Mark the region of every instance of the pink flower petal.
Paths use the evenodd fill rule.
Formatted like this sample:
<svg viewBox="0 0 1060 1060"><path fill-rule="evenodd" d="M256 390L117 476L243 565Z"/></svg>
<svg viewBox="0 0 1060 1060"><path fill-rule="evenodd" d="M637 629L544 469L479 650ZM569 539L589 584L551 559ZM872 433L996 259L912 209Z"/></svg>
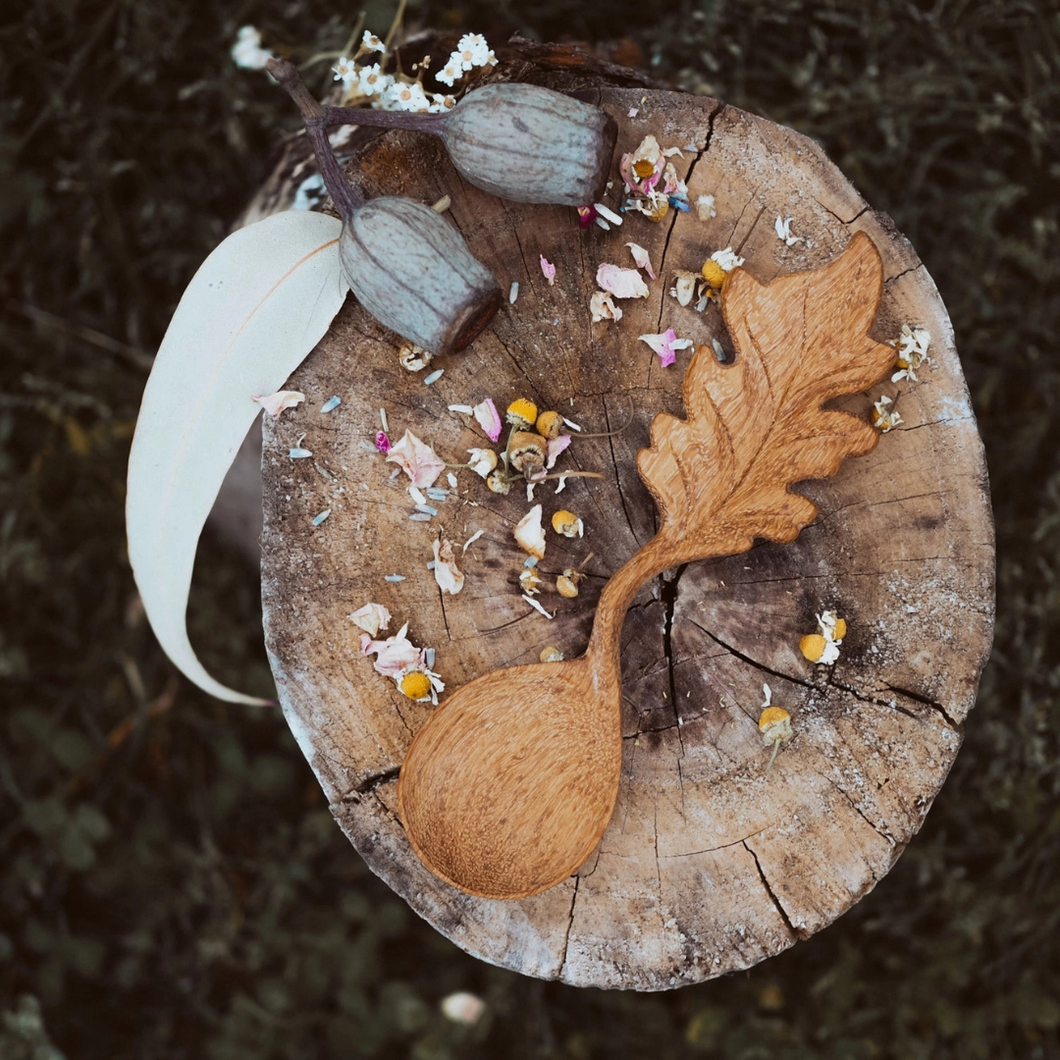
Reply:
<svg viewBox="0 0 1060 1060"><path fill-rule="evenodd" d="M600 287L612 294L617 298L648 298L649 290L637 269L625 269L613 264L604 263L600 265L597 272L596 279Z"/></svg>
<svg viewBox="0 0 1060 1060"><path fill-rule="evenodd" d="M378 431L375 437L375 446L378 451L385 454L391 450L392 444L384 431Z"/></svg>
<svg viewBox="0 0 1060 1060"><path fill-rule="evenodd" d="M502 422L497 409L492 399L488 398L472 409L474 416L491 441L495 442L499 439L502 428Z"/></svg>
<svg viewBox="0 0 1060 1060"><path fill-rule="evenodd" d="M445 463L424 443L410 431L406 430L400 441L392 445L386 457L387 461L397 463L409 476L414 486L424 488L431 487L445 469Z"/></svg>
<svg viewBox="0 0 1060 1060"><path fill-rule="evenodd" d="M547 454L546 468L551 470L554 466L558 457L568 448L571 443L571 435L564 434L546 442Z"/></svg>
<svg viewBox="0 0 1060 1060"><path fill-rule="evenodd" d="M650 346L652 350L660 356L661 366L666 367L673 364L676 359L676 350L690 348L693 344L692 340L686 339L678 339L673 329L669 328L666 332L658 334L645 334L638 336L639 340L643 341Z"/></svg>
<svg viewBox="0 0 1060 1060"><path fill-rule="evenodd" d="M598 215L593 205L578 207L577 210L579 217L579 225L582 230L587 229L591 226Z"/></svg>
<svg viewBox="0 0 1060 1060"><path fill-rule="evenodd" d="M633 257L638 268L645 270L651 279L656 279L656 274L651 264L648 252L641 246L632 242L625 244L631 251Z"/></svg>
<svg viewBox="0 0 1060 1060"><path fill-rule="evenodd" d="M377 657L373 664L375 671L392 678L398 678L404 671L421 667L423 663L423 652L415 647L406 637L407 627L406 623L397 634L383 640L374 640L366 633L361 636L362 651L366 654L376 653Z"/></svg>
<svg viewBox="0 0 1060 1060"><path fill-rule="evenodd" d="M556 267L545 258L544 255L540 255L540 264L541 270L549 285L553 285L556 273Z"/></svg>

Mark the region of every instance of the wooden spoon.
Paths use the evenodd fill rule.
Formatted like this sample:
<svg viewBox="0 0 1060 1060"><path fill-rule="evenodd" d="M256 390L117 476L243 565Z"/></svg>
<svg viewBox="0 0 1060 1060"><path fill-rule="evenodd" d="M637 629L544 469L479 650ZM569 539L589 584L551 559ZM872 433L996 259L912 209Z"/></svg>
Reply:
<svg viewBox="0 0 1060 1060"><path fill-rule="evenodd" d="M722 298L725 320L739 355L733 365L721 365L710 346L697 349L684 381L685 421L662 413L652 421L652 446L638 453L638 469L660 509L660 532L611 578L600 596L588 649L580 659L495 670L459 689L424 725L407 751L398 781L399 810L412 848L434 874L472 895L504 899L524 898L554 886L579 868L599 842L611 818L618 791L622 758L620 640L626 610L644 581L681 562L745 552L758 537L787 543L816 516L816 506L787 487L798 480L835 475L844 456L865 454L875 446L878 433L861 418L820 407L830 399L862 390L879 380L895 362L895 350L868 337L882 291L882 265L872 240L860 232L829 266L759 284L742 268L729 275Z"/></svg>

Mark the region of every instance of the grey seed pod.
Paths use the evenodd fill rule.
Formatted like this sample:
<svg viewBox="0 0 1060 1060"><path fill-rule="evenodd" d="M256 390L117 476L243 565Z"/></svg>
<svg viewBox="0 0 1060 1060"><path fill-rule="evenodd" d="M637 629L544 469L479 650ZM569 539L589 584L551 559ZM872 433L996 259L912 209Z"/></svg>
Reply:
<svg viewBox="0 0 1060 1060"><path fill-rule="evenodd" d="M502 292L490 271L472 256L458 230L447 220L428 207L405 198L390 196L370 200L355 207L344 223L339 246L341 264L352 291L368 312L393 331L435 354L455 352L467 346L488 324L502 300Z"/></svg>
<svg viewBox="0 0 1060 1060"><path fill-rule="evenodd" d="M442 136L455 167L470 183L500 197L520 202L583 206L599 200L604 193L617 138L617 125L603 110L548 89L525 84L502 83L485 86L467 94L447 116Z"/></svg>

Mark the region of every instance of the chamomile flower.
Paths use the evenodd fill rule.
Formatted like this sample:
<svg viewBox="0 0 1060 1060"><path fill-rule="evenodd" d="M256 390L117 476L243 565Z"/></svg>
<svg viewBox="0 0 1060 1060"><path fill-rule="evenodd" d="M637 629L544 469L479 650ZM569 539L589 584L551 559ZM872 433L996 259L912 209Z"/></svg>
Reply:
<svg viewBox="0 0 1060 1060"><path fill-rule="evenodd" d="M839 648L846 634L847 628L846 621L831 610L826 610L816 616L818 627L817 633L802 637L800 641L800 651L809 661L826 665L832 665L838 660L840 653Z"/></svg>
<svg viewBox="0 0 1060 1060"><path fill-rule="evenodd" d="M341 81L346 89L352 87L359 79L360 72L355 62L344 56L339 58L338 62L331 68L334 76L334 81Z"/></svg>
<svg viewBox="0 0 1060 1060"><path fill-rule="evenodd" d="M368 96L381 95L393 84L393 76L383 73L378 62L368 66L360 67L358 73L358 87L363 94Z"/></svg>
<svg viewBox="0 0 1060 1060"><path fill-rule="evenodd" d="M456 105L456 100L454 96L435 93L431 95L431 101L428 110L432 113L442 113L452 109Z"/></svg>
<svg viewBox="0 0 1060 1060"><path fill-rule="evenodd" d="M385 53L386 47L380 38L368 31L365 31L362 38L361 47L364 51Z"/></svg>
<svg viewBox="0 0 1060 1060"><path fill-rule="evenodd" d="M459 40L456 52L459 56L462 69L466 71L476 66L484 66L490 64L493 55L484 36L477 34L466 34Z"/></svg>
<svg viewBox="0 0 1060 1060"><path fill-rule="evenodd" d="M462 77L462 71L459 63L451 56L449 61L443 69L435 74L435 78L440 82L451 87L454 85L455 81ZM452 55L456 56L457 52Z"/></svg>
<svg viewBox="0 0 1060 1060"><path fill-rule="evenodd" d="M781 744L786 742L792 738L793 732L790 714L782 708L771 706L771 687L766 683L763 687L764 699L758 725L765 746L772 746L772 752L766 769L766 773L771 768Z"/></svg>
<svg viewBox="0 0 1060 1060"><path fill-rule="evenodd" d="M904 422L896 410L888 407L893 404L893 400L884 394L873 406L872 423L881 433L886 433L900 425Z"/></svg>
<svg viewBox="0 0 1060 1060"><path fill-rule="evenodd" d="M917 379L916 372L927 358L927 353L931 339L930 333L924 328L912 328L908 325L903 325L900 335L892 342L897 354L896 367L900 370L892 375L892 383L907 378L915 383Z"/></svg>
<svg viewBox="0 0 1060 1060"><path fill-rule="evenodd" d="M409 84L398 82L391 85L387 90L384 102L388 109L408 111L428 110L429 102L421 85L417 82Z"/></svg>

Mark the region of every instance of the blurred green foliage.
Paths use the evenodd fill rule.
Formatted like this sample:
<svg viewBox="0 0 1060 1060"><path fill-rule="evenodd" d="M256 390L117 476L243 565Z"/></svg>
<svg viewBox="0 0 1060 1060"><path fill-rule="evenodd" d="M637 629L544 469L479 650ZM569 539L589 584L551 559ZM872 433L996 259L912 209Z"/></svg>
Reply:
<svg viewBox="0 0 1060 1060"><path fill-rule="evenodd" d="M210 701L173 676L138 612L122 539L123 472L147 362L187 281L265 172L278 131L294 127L289 106L262 76L239 70L227 58L238 25L250 21L301 56L342 45L353 18L318 0L265 0L222 7L197 0L40 0L0 16L0 689L0 1058L211 1058L387 1057L640 1058L1060 1058L1060 769L1060 353L1060 11L1055 0L743 0L674 0L669 4L458 0L410 4L408 22L550 39L627 37L656 74L791 125L817 138L875 207L888 211L916 245L950 309L989 457L999 539L998 643L960 757L921 834L875 891L830 929L746 974L656 997L580 990L523 979L472 960L421 923L366 870L335 824L278 711L251 712ZM228 684L268 692L255 578L236 555L206 540L190 618L207 667ZM487 1015L471 1029L446 1021L437 1002L461 988L487 999ZM368 27L384 31L392 8L370 4Z"/></svg>

